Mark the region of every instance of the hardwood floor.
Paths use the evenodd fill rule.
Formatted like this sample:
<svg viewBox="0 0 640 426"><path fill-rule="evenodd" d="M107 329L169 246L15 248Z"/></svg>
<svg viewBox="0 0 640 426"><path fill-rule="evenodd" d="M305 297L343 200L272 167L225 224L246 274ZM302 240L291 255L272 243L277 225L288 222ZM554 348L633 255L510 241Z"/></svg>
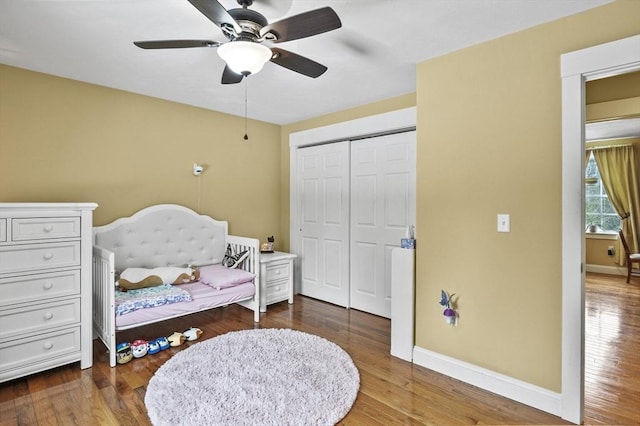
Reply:
<svg viewBox="0 0 640 426"><path fill-rule="evenodd" d="M626 277L596 274L587 274L585 285L586 310L585 315L585 424L609 424L640 425L640 278L633 278L628 285L625 281Z"/></svg>
<svg viewBox="0 0 640 426"><path fill-rule="evenodd" d="M433 424L568 424L559 418L390 356L389 351L390 321L354 310L349 310L296 295L295 305L289 305L285 302L270 306L266 314L262 314L260 327L291 328L319 335L339 344L352 356L361 376L361 388L353 408L340 424L348 425ZM104 346L96 340L94 346L94 367L81 371L77 363L0 385L0 425L149 425L143 401L146 385L157 369L175 353L197 342L190 343L113 368L109 368ZM585 406L586 424L640 424L640 379L640 361L637 356L640 346L640 314L639 307L640 283L625 284L623 278L589 275L587 283L587 348L585 377L587 401ZM148 339L197 326L203 330L203 338L210 338L227 332L254 327L251 312L237 305L119 333L119 340Z"/></svg>

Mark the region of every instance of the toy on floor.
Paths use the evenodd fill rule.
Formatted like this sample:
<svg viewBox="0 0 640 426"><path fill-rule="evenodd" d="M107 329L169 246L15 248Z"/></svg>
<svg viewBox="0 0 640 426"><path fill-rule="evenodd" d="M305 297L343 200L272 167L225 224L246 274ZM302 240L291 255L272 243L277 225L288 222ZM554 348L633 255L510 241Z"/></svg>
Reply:
<svg viewBox="0 0 640 426"><path fill-rule="evenodd" d="M155 339L159 345L160 349L161 350L165 350L169 348L170 346L169 342L166 337L159 337Z"/></svg>
<svg viewBox="0 0 640 426"><path fill-rule="evenodd" d="M119 364L123 364L127 363L133 359L133 357L130 344L128 342L124 342L116 345L116 362Z"/></svg>
<svg viewBox="0 0 640 426"><path fill-rule="evenodd" d="M150 355L156 354L157 353L161 351L160 346L156 338L152 340L150 340L148 344L148 352L146 352Z"/></svg>
<svg viewBox="0 0 640 426"><path fill-rule="evenodd" d="M174 347L179 346L185 342L186 338L182 333L178 332L174 332L173 334L167 337L168 343L169 341L170 346Z"/></svg>
<svg viewBox="0 0 640 426"><path fill-rule="evenodd" d="M198 328L192 327L182 332L185 337L187 341L193 341L198 339L202 334L202 330Z"/></svg>
<svg viewBox="0 0 640 426"><path fill-rule="evenodd" d="M148 351L149 347L149 343L145 340L140 339L131 343L131 350L134 358L140 358L146 355Z"/></svg>

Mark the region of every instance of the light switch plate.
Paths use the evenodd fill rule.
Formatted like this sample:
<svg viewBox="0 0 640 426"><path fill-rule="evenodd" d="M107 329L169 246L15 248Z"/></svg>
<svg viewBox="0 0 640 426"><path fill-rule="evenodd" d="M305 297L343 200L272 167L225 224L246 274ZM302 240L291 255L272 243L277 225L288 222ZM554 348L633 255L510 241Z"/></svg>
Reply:
<svg viewBox="0 0 640 426"><path fill-rule="evenodd" d="M508 214L498 214L497 217L497 231L500 232L510 232L510 215Z"/></svg>

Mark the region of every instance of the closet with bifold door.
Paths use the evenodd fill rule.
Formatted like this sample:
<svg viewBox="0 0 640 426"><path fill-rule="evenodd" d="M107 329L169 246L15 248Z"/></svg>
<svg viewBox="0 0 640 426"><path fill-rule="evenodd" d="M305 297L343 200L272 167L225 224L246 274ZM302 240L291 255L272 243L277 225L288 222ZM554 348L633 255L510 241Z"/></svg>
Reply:
<svg viewBox="0 0 640 426"><path fill-rule="evenodd" d="M369 137L353 138L333 143L313 144L296 148L295 157L292 161L292 199L296 204L292 211L292 248L299 256L298 284L300 294L346 307L353 308L389 318L391 314L391 252L405 235L408 226L415 225L416 215L416 132L415 127Z"/></svg>

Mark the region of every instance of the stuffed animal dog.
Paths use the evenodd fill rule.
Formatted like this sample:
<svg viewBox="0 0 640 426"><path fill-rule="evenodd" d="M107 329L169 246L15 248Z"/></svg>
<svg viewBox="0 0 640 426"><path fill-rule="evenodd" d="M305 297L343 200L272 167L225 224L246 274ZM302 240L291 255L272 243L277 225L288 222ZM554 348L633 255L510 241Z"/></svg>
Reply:
<svg viewBox="0 0 640 426"><path fill-rule="evenodd" d="M125 291L142 288L158 286L164 284L182 284L197 281L199 277L199 270L191 268L169 267L158 267L153 269L141 268L127 268L122 272L118 281L118 286L121 291Z"/></svg>

